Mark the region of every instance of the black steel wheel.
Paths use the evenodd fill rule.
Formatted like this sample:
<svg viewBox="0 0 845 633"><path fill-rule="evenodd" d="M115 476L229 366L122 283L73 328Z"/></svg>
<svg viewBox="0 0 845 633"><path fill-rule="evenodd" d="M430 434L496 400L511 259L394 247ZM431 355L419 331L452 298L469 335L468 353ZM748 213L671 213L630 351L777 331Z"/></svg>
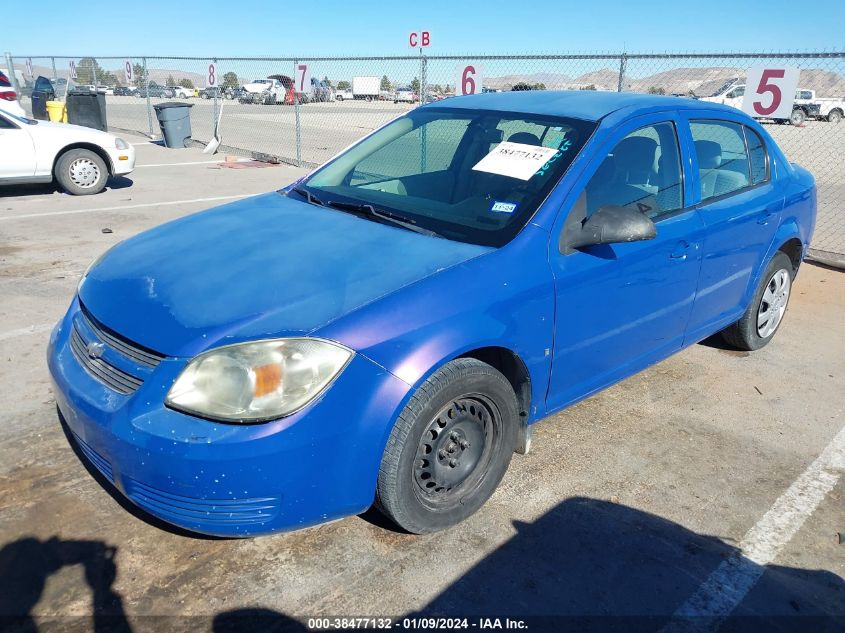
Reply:
<svg viewBox="0 0 845 633"><path fill-rule="evenodd" d="M508 380L493 367L474 359L462 358L446 364L431 376L413 396L395 424L383 457L379 475L376 506L402 528L413 533L428 533L451 527L477 511L493 493L507 470L516 442L519 421L516 397Z"/></svg>

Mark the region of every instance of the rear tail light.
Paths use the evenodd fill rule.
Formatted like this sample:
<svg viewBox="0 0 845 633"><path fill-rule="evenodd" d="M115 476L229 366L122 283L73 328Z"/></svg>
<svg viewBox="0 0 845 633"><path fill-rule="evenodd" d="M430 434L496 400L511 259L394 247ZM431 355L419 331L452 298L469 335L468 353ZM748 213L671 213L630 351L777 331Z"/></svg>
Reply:
<svg viewBox="0 0 845 633"><path fill-rule="evenodd" d="M17 101L17 96L14 91L0 91L0 99L11 101Z"/></svg>

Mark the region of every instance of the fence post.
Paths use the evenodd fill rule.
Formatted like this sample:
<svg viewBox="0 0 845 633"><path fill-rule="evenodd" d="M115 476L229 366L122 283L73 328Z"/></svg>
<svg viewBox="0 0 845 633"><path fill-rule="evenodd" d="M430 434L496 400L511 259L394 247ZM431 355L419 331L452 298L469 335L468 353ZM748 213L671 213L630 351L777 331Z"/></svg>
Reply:
<svg viewBox="0 0 845 633"><path fill-rule="evenodd" d="M423 105L425 101L425 95L427 91L427 58L422 52L421 46L421 63L419 105ZM424 173L427 171L427 126L423 125L421 128L421 154L420 158L421 162L421 172Z"/></svg>
<svg viewBox="0 0 845 633"><path fill-rule="evenodd" d="M218 138L218 127L217 122L220 115L219 107L221 107L218 101L222 88L220 81L220 77L216 75L215 80L216 85L213 89L213 97L212 128L212 138ZM212 61L215 65L216 70L215 72L219 74L219 68L217 68L217 58L212 58ZM209 74L209 69L207 66L206 71L206 84Z"/></svg>
<svg viewBox="0 0 845 633"><path fill-rule="evenodd" d="M55 58L56 57L51 57L51 62L54 82L57 82L58 77L56 69Z"/></svg>
<svg viewBox="0 0 845 633"><path fill-rule="evenodd" d="M296 164L300 167L302 166L301 148L301 129L300 108L299 93L296 86L296 79L298 75L298 59L295 59L294 76L294 83L293 87L294 93L295 119Z"/></svg>
<svg viewBox="0 0 845 633"><path fill-rule="evenodd" d="M9 73L9 79L15 89L16 94L18 95L18 101L21 96L21 88L18 82L15 71L13 59L10 53L6 51L5 55L7 64L7 68Z"/></svg>
<svg viewBox="0 0 845 633"><path fill-rule="evenodd" d="M622 92L624 85L624 79L626 70L627 62L627 54L623 52L620 57L619 75L617 92Z"/></svg>
<svg viewBox="0 0 845 633"><path fill-rule="evenodd" d="M152 115L149 91L149 74L147 68L147 60L144 56L143 61L144 80L148 123L149 138L153 137Z"/></svg>

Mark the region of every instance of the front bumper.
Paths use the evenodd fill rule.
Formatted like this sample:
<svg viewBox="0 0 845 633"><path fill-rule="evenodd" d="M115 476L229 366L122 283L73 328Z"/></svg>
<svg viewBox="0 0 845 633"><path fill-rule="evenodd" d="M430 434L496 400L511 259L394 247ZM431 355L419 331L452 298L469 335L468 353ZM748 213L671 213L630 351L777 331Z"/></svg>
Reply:
<svg viewBox="0 0 845 633"><path fill-rule="evenodd" d="M316 401L294 415L264 424L241 425L210 422L164 407L163 398L189 359L164 358L134 393L125 396L108 387L83 368L71 349L70 339L80 307L76 299L51 336L47 357L57 403L67 426L87 460L126 497L147 512L167 522L192 531L221 536L246 536L301 528L365 511L373 501L379 463L392 423L409 391L408 385L360 355L356 355L331 387Z"/></svg>
<svg viewBox="0 0 845 633"><path fill-rule="evenodd" d="M126 150L110 149L107 150L111 161L114 175L124 175L132 172L135 167L136 154L135 149L131 144Z"/></svg>

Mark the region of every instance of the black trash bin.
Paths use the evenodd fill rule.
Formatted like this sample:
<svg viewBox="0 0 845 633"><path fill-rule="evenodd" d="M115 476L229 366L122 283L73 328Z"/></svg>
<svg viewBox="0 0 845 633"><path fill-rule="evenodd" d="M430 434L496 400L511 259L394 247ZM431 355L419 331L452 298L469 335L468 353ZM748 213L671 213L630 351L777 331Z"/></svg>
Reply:
<svg viewBox="0 0 845 633"><path fill-rule="evenodd" d="M171 148L184 148L189 146L191 142L191 135L190 110L192 104L177 102L165 102L154 106L166 147Z"/></svg>
<svg viewBox="0 0 845 633"><path fill-rule="evenodd" d="M106 109L105 94L86 90L71 90L67 96L66 103L68 118L68 123L105 131L108 129L106 115Z"/></svg>
<svg viewBox="0 0 845 633"><path fill-rule="evenodd" d="M56 100L55 90L51 82L46 77L40 76L36 79L31 96L31 101L33 117L39 120L49 120L48 114L46 108L46 101Z"/></svg>

